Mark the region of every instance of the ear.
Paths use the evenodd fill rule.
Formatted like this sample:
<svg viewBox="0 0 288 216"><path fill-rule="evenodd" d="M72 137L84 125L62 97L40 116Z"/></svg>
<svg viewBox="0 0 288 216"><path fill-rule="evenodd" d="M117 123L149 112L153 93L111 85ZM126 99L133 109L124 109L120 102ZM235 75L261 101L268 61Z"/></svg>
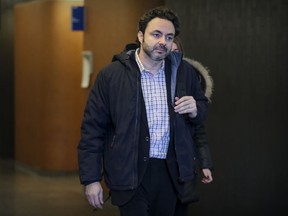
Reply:
<svg viewBox="0 0 288 216"><path fill-rule="evenodd" d="M143 43L143 38L144 36L142 32L140 31L138 31L137 35L138 39L141 44Z"/></svg>

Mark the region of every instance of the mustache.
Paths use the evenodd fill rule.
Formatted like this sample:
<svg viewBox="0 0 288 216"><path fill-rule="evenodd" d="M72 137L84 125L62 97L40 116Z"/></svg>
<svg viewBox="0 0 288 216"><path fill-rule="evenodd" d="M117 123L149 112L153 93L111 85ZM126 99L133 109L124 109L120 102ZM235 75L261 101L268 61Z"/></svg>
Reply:
<svg viewBox="0 0 288 216"><path fill-rule="evenodd" d="M155 49L153 50L158 49L166 51L168 50L165 44L159 44L155 46L154 48Z"/></svg>

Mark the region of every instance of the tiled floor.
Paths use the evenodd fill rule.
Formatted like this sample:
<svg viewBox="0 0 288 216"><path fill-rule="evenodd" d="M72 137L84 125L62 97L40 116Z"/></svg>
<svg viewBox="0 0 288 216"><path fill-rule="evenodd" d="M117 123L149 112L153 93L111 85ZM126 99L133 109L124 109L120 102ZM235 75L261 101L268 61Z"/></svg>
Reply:
<svg viewBox="0 0 288 216"><path fill-rule="evenodd" d="M37 174L18 165L14 161L0 160L0 216L79 216L117 216L119 215L117 207L112 206L109 199L104 205L104 209L102 210L93 211L83 195L83 189L79 182L78 175L54 176L46 176Z"/></svg>

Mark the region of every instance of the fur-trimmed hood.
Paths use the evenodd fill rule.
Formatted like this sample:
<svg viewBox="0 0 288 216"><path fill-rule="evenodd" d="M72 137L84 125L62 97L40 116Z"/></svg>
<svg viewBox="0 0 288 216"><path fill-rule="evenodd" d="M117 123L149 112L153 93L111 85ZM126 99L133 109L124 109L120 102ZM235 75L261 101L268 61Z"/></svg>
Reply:
<svg viewBox="0 0 288 216"><path fill-rule="evenodd" d="M212 77L210 76L208 68L204 67L201 63L195 60L184 57L183 59L189 63L196 69L199 74L200 78L200 82L203 89L205 93L206 98L207 97L209 102L211 102L211 99L213 91L213 87L214 85Z"/></svg>

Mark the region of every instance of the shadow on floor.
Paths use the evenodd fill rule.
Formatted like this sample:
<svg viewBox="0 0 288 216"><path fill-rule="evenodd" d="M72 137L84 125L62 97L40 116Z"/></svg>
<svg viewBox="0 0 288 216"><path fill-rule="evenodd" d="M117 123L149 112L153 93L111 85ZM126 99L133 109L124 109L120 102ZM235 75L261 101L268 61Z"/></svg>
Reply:
<svg viewBox="0 0 288 216"><path fill-rule="evenodd" d="M102 210L93 211L83 194L83 189L79 182L77 174L64 176L43 176L20 167L14 161L0 160L0 215L3 216L68 216L78 216L83 215L88 216L92 215L103 216L117 216L119 215L117 207L113 206L109 199L104 205L104 209ZM105 193L104 197L108 195Z"/></svg>

